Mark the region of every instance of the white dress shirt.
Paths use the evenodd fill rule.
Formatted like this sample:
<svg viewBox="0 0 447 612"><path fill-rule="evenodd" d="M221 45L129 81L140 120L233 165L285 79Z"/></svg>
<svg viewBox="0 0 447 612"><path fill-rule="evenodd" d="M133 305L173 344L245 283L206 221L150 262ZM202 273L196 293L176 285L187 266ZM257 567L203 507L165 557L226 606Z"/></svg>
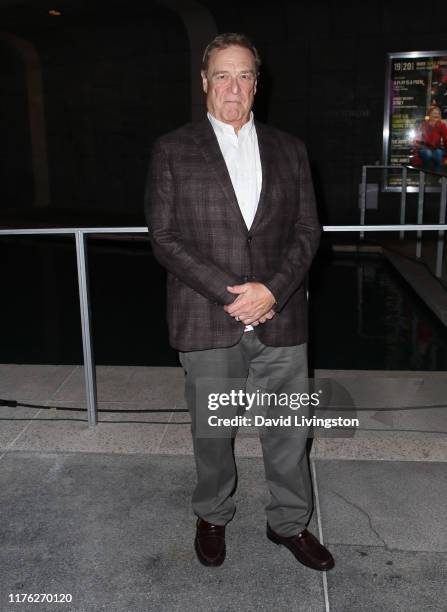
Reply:
<svg viewBox="0 0 447 612"><path fill-rule="evenodd" d="M257 136L251 111L249 121L236 133L232 126L217 119L209 113L207 115L215 133L230 176L241 212L248 230L251 226L257 209L262 185L262 173Z"/></svg>
<svg viewBox="0 0 447 612"><path fill-rule="evenodd" d="M232 126L217 119L208 112L207 115L216 135L222 154L224 158L242 215L249 231L257 210L262 184L262 173L258 141L253 119L253 113L250 111L250 118L237 133ZM244 331L248 331L254 328L250 325L246 325Z"/></svg>

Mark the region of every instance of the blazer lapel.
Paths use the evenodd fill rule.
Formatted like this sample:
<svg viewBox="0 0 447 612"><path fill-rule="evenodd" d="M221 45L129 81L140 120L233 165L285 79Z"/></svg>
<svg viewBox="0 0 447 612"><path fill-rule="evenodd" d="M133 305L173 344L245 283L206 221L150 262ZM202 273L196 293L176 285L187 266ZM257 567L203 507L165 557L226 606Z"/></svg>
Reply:
<svg viewBox="0 0 447 612"><path fill-rule="evenodd" d="M218 141L211 124L207 118L196 124L194 132L194 137L211 171L214 175L222 190L229 204L229 209L242 230L247 234L247 228L241 212L226 164L220 149Z"/></svg>
<svg viewBox="0 0 447 612"><path fill-rule="evenodd" d="M255 125L258 142L262 172L262 186L258 205L254 219L251 227L250 232L254 231L259 222L264 210L266 206L267 195L269 187L272 168L272 155L275 149L275 145L264 125L255 121Z"/></svg>

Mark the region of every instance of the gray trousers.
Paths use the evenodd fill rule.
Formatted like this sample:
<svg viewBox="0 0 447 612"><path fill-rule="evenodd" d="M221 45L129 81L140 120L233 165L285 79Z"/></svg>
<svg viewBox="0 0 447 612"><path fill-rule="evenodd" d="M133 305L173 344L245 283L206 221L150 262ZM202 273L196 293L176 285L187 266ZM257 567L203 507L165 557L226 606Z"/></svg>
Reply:
<svg viewBox="0 0 447 612"><path fill-rule="evenodd" d="M185 397L192 421L191 428L197 474L197 484L192 497L192 506L196 515L213 524L224 525L233 518L235 506L232 496L236 482L236 468L231 437L198 437L199 419L208 419L210 414L208 405L197 392L197 382L202 378L222 379L219 391L230 391L228 379L242 379L245 383L245 390L254 392L258 389L267 389L278 394L290 391L290 380L298 378L307 380L307 344L285 347L272 347L262 344L253 330L244 333L239 343L233 347L178 353L185 372ZM267 520L274 531L283 536L294 535L306 527L312 512L312 490L306 451L308 427L301 427L291 435L283 435L274 428L266 428L260 435L267 484L270 492L270 500L266 508ZM239 408L233 408L233 415L242 414ZM231 416L231 408L226 408L226 416Z"/></svg>

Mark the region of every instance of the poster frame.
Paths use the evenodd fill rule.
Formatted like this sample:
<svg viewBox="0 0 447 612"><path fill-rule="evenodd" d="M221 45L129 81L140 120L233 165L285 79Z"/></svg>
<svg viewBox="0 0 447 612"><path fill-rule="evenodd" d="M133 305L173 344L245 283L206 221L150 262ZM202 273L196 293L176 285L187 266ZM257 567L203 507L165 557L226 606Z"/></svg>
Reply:
<svg viewBox="0 0 447 612"><path fill-rule="evenodd" d="M389 143L391 112L391 78L392 62L395 58L406 60L416 58L433 57L431 58L443 57L447 57L447 50L435 50L433 51L419 51L391 52L387 53L387 61L385 75L385 101L384 110L383 133L382 165L388 165ZM383 172L382 191L389 192L402 192L402 186L388 186L388 172L385 168ZM439 192L441 188L427 186L424 191L431 192ZM407 186L407 192L418 192L418 186Z"/></svg>

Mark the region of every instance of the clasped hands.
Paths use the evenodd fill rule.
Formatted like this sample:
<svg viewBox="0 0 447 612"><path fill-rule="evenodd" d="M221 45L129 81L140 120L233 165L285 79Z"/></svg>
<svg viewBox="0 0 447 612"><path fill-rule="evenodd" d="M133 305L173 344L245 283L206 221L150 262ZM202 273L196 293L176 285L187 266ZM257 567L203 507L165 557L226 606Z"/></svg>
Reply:
<svg viewBox="0 0 447 612"><path fill-rule="evenodd" d="M257 282L248 282L240 285L228 286L227 291L237 295L236 299L230 304L223 307L228 314L244 324L256 326L273 318L276 313L272 308L275 303L275 299L272 293L264 284Z"/></svg>

